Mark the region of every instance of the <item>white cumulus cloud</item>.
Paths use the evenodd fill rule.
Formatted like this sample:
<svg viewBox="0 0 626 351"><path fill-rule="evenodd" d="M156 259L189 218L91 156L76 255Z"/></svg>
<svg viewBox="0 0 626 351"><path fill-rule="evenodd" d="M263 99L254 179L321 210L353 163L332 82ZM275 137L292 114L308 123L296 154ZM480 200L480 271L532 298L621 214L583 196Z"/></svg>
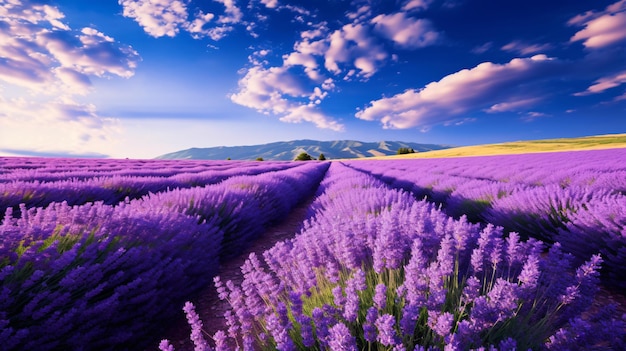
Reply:
<svg viewBox="0 0 626 351"><path fill-rule="evenodd" d="M119 0L119 4L123 6L123 16L134 19L148 34L154 37L159 37L166 36L173 37L177 35L181 27L184 27L187 22L188 16L187 6L186 2L178 0Z"/></svg>
<svg viewBox="0 0 626 351"><path fill-rule="evenodd" d="M156 38L166 36L175 37L183 30L189 32L192 37L197 39L207 37L217 41L223 38L234 29L234 25L239 24L250 26L242 21L243 13L233 0L212 0L224 6L223 14L208 13L197 9L192 13L189 9L190 0L117 0L123 8L123 15L136 21L144 30L148 34Z"/></svg>
<svg viewBox="0 0 626 351"><path fill-rule="evenodd" d="M582 41L584 46L589 49L595 49L607 47L622 42L626 41L626 0L622 0L609 6L603 11L595 12L591 11L573 18L568 23L575 26L583 26L584 28L576 33L570 40L570 42Z"/></svg>
<svg viewBox="0 0 626 351"><path fill-rule="evenodd" d="M518 53L523 55L527 55L532 54L541 53L552 48L552 44L530 44L519 41L512 41L502 47L502 50L512 52Z"/></svg>
<svg viewBox="0 0 626 351"><path fill-rule="evenodd" d="M359 24L346 24L340 29L336 30L327 38L328 48L324 54L325 63L324 64L326 69L335 74L339 74L343 72L342 66L346 66L350 68L355 67L359 70L358 74L367 79L377 72L378 68L383 65L389 55L381 45L377 44L370 34L370 29L366 26Z"/></svg>
<svg viewBox="0 0 626 351"><path fill-rule="evenodd" d="M545 75L551 67L552 60L544 55L537 55L530 58L516 58L507 63L501 64L486 62L469 69L465 69L449 75L436 82L430 83L420 90L410 89L394 96L373 101L367 107L356 114L358 118L371 121L377 120L381 122L385 128L396 128L400 129L416 127L428 127L446 122L461 114L491 106L496 102L506 100L512 101L520 92L516 90L516 86L523 82L531 81Z"/></svg>
<svg viewBox="0 0 626 351"><path fill-rule="evenodd" d="M9 96L0 97L0 149L44 149L53 144L61 150L87 151L92 147L102 148L116 132L116 120L99 116L94 105L74 101L73 96L86 95L92 90L92 79L99 77L131 77L140 59L139 55L132 47L123 44L95 29L88 27L76 30L63 22L64 14L56 7L35 1L12 0L0 6L0 83L10 88L13 93Z"/></svg>
<svg viewBox="0 0 626 351"><path fill-rule="evenodd" d="M263 114L279 116L282 121L295 123L304 121L314 123L317 127L339 131L343 130L343 125L321 112L317 106L321 100L325 98L327 89L332 88L331 81L318 82L318 86L311 87L311 81L306 79L307 76L292 72L295 67L286 63L282 66L265 68L257 65L249 68L244 76L239 82L239 91L230 96L231 100L238 104L255 110Z"/></svg>
<svg viewBox="0 0 626 351"><path fill-rule="evenodd" d="M604 91L621 85L626 83L626 71L622 71L612 75L601 78L597 80L583 92L577 93L574 95L578 96L582 96L600 93L604 92Z"/></svg>
<svg viewBox="0 0 626 351"><path fill-rule="evenodd" d="M372 23L375 25L375 29L381 33L386 37L402 47L412 49L424 47L435 44L440 40L441 36L434 28L431 22L426 19L419 19L408 17L402 12L389 15L379 15L372 19Z"/></svg>

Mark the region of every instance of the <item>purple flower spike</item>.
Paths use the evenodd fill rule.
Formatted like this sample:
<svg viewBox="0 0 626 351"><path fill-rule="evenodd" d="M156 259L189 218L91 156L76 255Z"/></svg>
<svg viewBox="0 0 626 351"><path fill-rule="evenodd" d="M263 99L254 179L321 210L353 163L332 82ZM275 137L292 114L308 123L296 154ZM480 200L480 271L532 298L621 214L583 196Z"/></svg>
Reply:
<svg viewBox="0 0 626 351"><path fill-rule="evenodd" d="M277 350L282 351L291 351L295 350L295 346L289 335L289 330L288 332L287 326L282 323L281 318L274 313L272 313L266 317L266 327L274 339L276 343Z"/></svg>
<svg viewBox="0 0 626 351"><path fill-rule="evenodd" d="M370 307L367 312L366 317L365 323L363 325L363 333L365 340L371 343L376 341L377 334L376 332L375 323L377 319L378 315L377 309L374 307Z"/></svg>
<svg viewBox="0 0 626 351"><path fill-rule="evenodd" d="M332 289L333 299L334 297L333 301L336 306L341 309L345 305L346 301L346 297L344 296L342 287L339 284Z"/></svg>
<svg viewBox="0 0 626 351"><path fill-rule="evenodd" d="M356 341L355 337L351 335L350 331L344 323L339 323L330 328L329 333L330 340L329 343L330 349L334 351L357 351Z"/></svg>
<svg viewBox="0 0 626 351"><path fill-rule="evenodd" d="M214 334L213 338L215 342L216 346L216 351L231 351L231 349L228 344L227 340L227 336L225 332L221 330L219 330Z"/></svg>
<svg viewBox="0 0 626 351"><path fill-rule="evenodd" d="M186 302L182 310L186 313L186 315L188 322L192 329L191 333L190 338L193 342L195 346L194 351L207 351L212 350L204 338L202 334L202 330L203 324L198 315L195 311L195 306L190 302Z"/></svg>
<svg viewBox="0 0 626 351"><path fill-rule="evenodd" d="M343 316L349 322L356 322L358 315L360 299L353 285L348 285L346 288L346 299Z"/></svg>
<svg viewBox="0 0 626 351"><path fill-rule="evenodd" d="M386 295L387 289L386 285L381 283L376 286L375 290L375 294L373 298L374 305L381 311L385 309L386 307L386 303L387 297Z"/></svg>
<svg viewBox="0 0 626 351"><path fill-rule="evenodd" d="M511 338L507 338L507 339L501 341L499 345L499 351L516 351L517 347L517 344L515 340Z"/></svg>
<svg viewBox="0 0 626 351"><path fill-rule="evenodd" d="M365 274L362 269L358 269L354 274L353 276L353 280L354 288L358 291L362 291L366 289L367 288Z"/></svg>
<svg viewBox="0 0 626 351"><path fill-rule="evenodd" d="M438 312L434 311L428 311L428 323L431 329L437 334L443 338L449 335L454 321L454 315L448 312L442 314Z"/></svg>
<svg viewBox="0 0 626 351"><path fill-rule="evenodd" d="M394 327L395 323L395 316L388 314L384 314L378 318L375 323L378 331L377 341L386 346L391 346L396 345L399 341L396 335L396 331Z"/></svg>
<svg viewBox="0 0 626 351"><path fill-rule="evenodd" d="M315 345L315 341L313 333L313 328L311 322L311 318L305 315L302 315L298 317L297 321L300 325L300 332L302 339L303 345L306 347L312 347Z"/></svg>
<svg viewBox="0 0 626 351"><path fill-rule="evenodd" d="M403 334L411 336L414 334L415 329L420 310L417 305L410 304L404 306L402 313L402 317L400 321L400 327Z"/></svg>
<svg viewBox="0 0 626 351"><path fill-rule="evenodd" d="M170 344L169 340L164 339L164 340L161 341L159 345L159 350L164 351L175 351L175 350L174 346Z"/></svg>

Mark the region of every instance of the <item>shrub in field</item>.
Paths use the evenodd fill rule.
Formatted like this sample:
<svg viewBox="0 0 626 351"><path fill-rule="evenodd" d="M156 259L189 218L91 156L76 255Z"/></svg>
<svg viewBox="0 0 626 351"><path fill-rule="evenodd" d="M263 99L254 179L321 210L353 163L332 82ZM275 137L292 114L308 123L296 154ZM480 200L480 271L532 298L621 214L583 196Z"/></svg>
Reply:
<svg viewBox="0 0 626 351"><path fill-rule="evenodd" d="M217 350L352 350L444 350L497 349L503 350L550 349L619 349L623 347L625 322L612 314L613 305L597 311L590 308L598 287L598 272L602 259L596 254L578 268L573 266L572 258L556 244L543 256L544 243L534 239L523 242L515 232L505 237L501 228L490 225L483 228L467 222L464 217L454 220L426 202L415 201L409 194L389 189L370 177L333 163L312 207L314 215L294 239L279 243L264 253L265 265L253 254L241 268L245 278L240 286L215 279L218 294L232 306L225 314L227 330L217 332L213 337ZM198 350L209 345L198 331L201 327L198 319L191 315L193 338ZM173 349L165 340L161 345L162 350ZM194 308L187 304L188 317Z"/></svg>
<svg viewBox="0 0 626 351"><path fill-rule="evenodd" d="M308 154L309 153L303 152L299 154L298 154L294 160L295 161L306 161L313 160L313 157Z"/></svg>

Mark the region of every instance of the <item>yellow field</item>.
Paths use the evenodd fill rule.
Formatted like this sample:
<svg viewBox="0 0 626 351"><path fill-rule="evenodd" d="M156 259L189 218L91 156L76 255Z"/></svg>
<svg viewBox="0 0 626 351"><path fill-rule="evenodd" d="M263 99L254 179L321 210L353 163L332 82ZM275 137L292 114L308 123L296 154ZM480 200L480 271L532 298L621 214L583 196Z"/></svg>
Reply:
<svg viewBox="0 0 626 351"><path fill-rule="evenodd" d="M447 149L410 154L379 157L369 157L365 159L387 159L428 158L457 157L529 153L583 150L619 148L626 148L626 134L613 134L609 135L604 135L576 138L566 138L509 142L505 143L458 147Z"/></svg>

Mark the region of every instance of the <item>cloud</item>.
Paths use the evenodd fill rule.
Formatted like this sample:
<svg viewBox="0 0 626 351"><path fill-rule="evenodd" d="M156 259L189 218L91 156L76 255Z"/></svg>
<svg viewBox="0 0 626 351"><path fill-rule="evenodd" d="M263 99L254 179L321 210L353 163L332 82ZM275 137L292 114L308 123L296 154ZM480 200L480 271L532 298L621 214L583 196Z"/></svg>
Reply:
<svg viewBox="0 0 626 351"><path fill-rule="evenodd" d="M317 82L310 80L307 75L298 74L298 68L286 62L284 66L267 68L257 65L249 68L244 76L239 82L239 91L229 97L233 102L246 107L254 109L262 114L279 116L281 121L295 123L304 121L314 123L317 127L337 131L343 130L344 126L337 122L333 118L322 113L317 106L327 95L327 90L333 88L332 79L317 83L317 87L312 85Z"/></svg>
<svg viewBox="0 0 626 351"><path fill-rule="evenodd" d="M529 107L541 101L541 98L531 98L527 99L520 99L506 102L498 103L493 105L489 108L485 110L485 112L492 113L506 112L515 111Z"/></svg>
<svg viewBox="0 0 626 351"><path fill-rule="evenodd" d="M123 16L134 19L148 34L154 37L159 37L166 36L173 37L177 35L181 27L184 27L187 22L188 14L186 2L178 0L119 0L118 2L123 8Z"/></svg>
<svg viewBox="0 0 626 351"><path fill-rule="evenodd" d="M407 11L416 10L427 9L434 0L407 0L402 7L402 10Z"/></svg>
<svg viewBox="0 0 626 351"><path fill-rule="evenodd" d="M156 38L166 36L175 37L183 30L189 32L192 37L197 39L207 37L217 41L223 38L234 29L235 24L250 25L242 21L243 15L241 9L237 7L233 0L213 0L224 6L224 13L218 16L214 13L208 13L197 9L192 16L188 8L189 0L117 0L123 8L123 16L133 19L142 27L147 34Z"/></svg>
<svg viewBox="0 0 626 351"><path fill-rule="evenodd" d="M15 149L5 148L0 150L0 154L12 156L42 157L63 158L109 158L110 155L99 153L94 153L90 152L84 153L76 153L69 151L39 151L27 149Z"/></svg>
<svg viewBox="0 0 626 351"><path fill-rule="evenodd" d="M104 77L113 75L127 78L133 75L140 58L138 54L132 47L118 43L112 38L92 28L84 28L79 31L72 30L61 21L65 16L57 9L49 6L15 0L3 6L0 12L0 54L3 58L0 62L0 81L24 87L36 92L54 93L61 92L72 94L86 94L91 87L90 76Z"/></svg>
<svg viewBox="0 0 626 351"><path fill-rule="evenodd" d="M626 83L626 71L622 71L615 74L601 78L595 81L592 85L588 87L585 91L574 94L574 95L579 96L583 96L600 93L604 92L604 91L621 85Z"/></svg>
<svg viewBox="0 0 626 351"><path fill-rule="evenodd" d="M335 74L341 74L343 71L340 65L358 69L358 74L366 79L372 76L385 61L389 56L382 46L376 43L370 34L369 28L361 24L346 24L340 29L333 32L326 40L328 48L324 54L324 65L327 70Z"/></svg>
<svg viewBox="0 0 626 351"><path fill-rule="evenodd" d="M0 148L7 150L29 150L42 153L52 145L58 150L70 150L77 154L91 150L107 148L119 131L116 120L99 116L93 104L76 102L73 97L79 95L85 95L92 90L92 79L100 77L131 77L140 59L139 54L130 46L119 43L113 38L93 28L73 29L62 21L66 17L58 8L35 1L12 0L0 6L0 83L6 84L13 91L12 98L0 96Z"/></svg>
<svg viewBox="0 0 626 351"><path fill-rule="evenodd" d="M540 118L546 117L550 117L550 115L545 113L533 111L526 113L522 116L522 120L526 122L532 122L537 119Z"/></svg>
<svg viewBox="0 0 626 351"><path fill-rule="evenodd" d="M375 29L387 38L393 41L402 48L414 49L429 46L437 43L441 39L441 34L434 30L431 21L424 19L418 19L407 17L405 13L400 12L390 15L379 15L372 19L372 23L375 25Z"/></svg>
<svg viewBox="0 0 626 351"><path fill-rule="evenodd" d="M260 0L263 5L264 5L268 8L276 8L278 5L278 0Z"/></svg>
<svg viewBox="0 0 626 351"><path fill-rule="evenodd" d="M439 81L430 83L420 90L410 89L394 96L373 101L367 107L356 114L358 118L371 121L380 120L384 128L393 128L402 129L416 127L426 127L447 122L456 116L491 105L493 108L494 102L503 100L514 101L515 97L523 93L517 88L520 84L543 78L552 71L555 61L543 55L537 55L530 58L516 58L505 64L497 64L489 62L482 63L471 69L465 69L449 75Z"/></svg>
<svg viewBox="0 0 626 351"><path fill-rule="evenodd" d="M120 132L117 120L102 117L97 114L95 106L88 104L82 104L69 100L54 99L37 102L21 98L15 99L8 99L0 98L0 149L18 149L44 152L52 147L57 152L65 150L74 154L89 153L93 150L110 148L115 138Z"/></svg>
<svg viewBox="0 0 626 351"><path fill-rule="evenodd" d="M524 55L526 55L544 52L552 48L552 44L532 44L524 43L520 41L512 41L502 47L502 50L512 52L518 53Z"/></svg>
<svg viewBox="0 0 626 351"><path fill-rule="evenodd" d="M596 12L592 11L576 16L567 23L574 26L583 26L584 28L576 33L570 40L570 42L582 41L584 46L589 49L597 49L611 46L617 43L626 41L626 0L622 0L609 6L603 11Z"/></svg>
<svg viewBox="0 0 626 351"><path fill-rule="evenodd" d="M475 54L482 54L490 50L493 46L493 42L488 42L481 45L475 47L471 49L471 52Z"/></svg>

